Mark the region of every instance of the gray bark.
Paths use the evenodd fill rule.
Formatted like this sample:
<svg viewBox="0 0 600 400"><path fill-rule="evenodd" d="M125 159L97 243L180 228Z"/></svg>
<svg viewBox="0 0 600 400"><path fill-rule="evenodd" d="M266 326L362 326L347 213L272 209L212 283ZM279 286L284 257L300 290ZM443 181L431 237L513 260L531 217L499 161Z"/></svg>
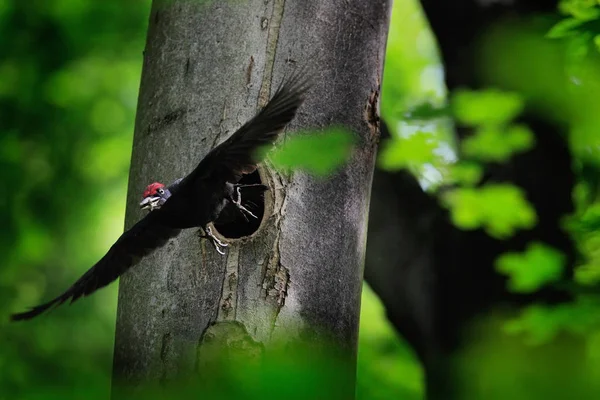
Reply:
<svg viewBox="0 0 600 400"><path fill-rule="evenodd" d="M120 280L114 367L116 386L142 386L148 382L186 376L207 368L203 350L204 339L231 335L261 353L277 340L289 342L326 335L338 349L346 367L344 385L337 388L341 399L354 396L355 363L363 263L365 251L368 203L378 135L378 100L390 6L388 0L287 1L283 0L215 1L153 1L139 99L127 204L126 228L143 216L137 205L145 185L155 181L167 183L190 172L204 155L254 114L294 65L313 64L317 80L299 114L287 131L287 136L302 128L320 128L343 123L359 137L359 144L349 163L327 180L317 179L298 171L287 177L263 165L260 177L271 189L265 194L265 216L258 231L249 237L229 241L225 256L218 255L207 241L198 238L195 229L187 230L124 275Z"/></svg>

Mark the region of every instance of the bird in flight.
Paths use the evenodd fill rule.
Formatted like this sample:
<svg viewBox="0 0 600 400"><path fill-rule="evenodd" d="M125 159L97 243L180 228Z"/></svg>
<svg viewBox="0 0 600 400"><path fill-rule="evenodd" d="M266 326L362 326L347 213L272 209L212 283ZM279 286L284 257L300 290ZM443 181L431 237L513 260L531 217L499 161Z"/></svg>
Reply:
<svg viewBox="0 0 600 400"><path fill-rule="evenodd" d="M257 170L257 150L265 146L272 145L284 128L295 116L310 86L310 79L301 71L297 71L284 80L269 102L253 117L222 143L213 149L205 156L191 173L167 186L157 182L150 184L144 192L140 207L150 212L121 236L102 258L61 295L48 302L11 316L13 321L30 319L55 306L61 305L67 301L73 302L82 297L90 294L114 281L143 258L178 235L182 229L200 227L219 253L224 254L222 247L228 246L213 234L208 224L217 220L221 214L230 214L232 209L245 216L257 218L242 202L243 192L254 190L264 191L267 187L261 184L247 185L239 184L240 178Z"/></svg>

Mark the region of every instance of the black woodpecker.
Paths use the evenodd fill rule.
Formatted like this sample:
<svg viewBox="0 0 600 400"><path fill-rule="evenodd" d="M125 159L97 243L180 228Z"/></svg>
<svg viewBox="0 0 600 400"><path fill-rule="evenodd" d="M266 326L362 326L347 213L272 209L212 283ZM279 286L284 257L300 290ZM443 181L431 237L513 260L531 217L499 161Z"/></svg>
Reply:
<svg viewBox="0 0 600 400"><path fill-rule="evenodd" d="M232 209L251 217L256 216L241 202L244 190L266 190L263 185L243 185L238 183L242 177L255 171L257 167L256 150L264 146L272 145L284 128L295 116L298 109L303 102L311 81L305 71L299 70L284 81L269 102L252 118L227 139L207 154L190 174L168 186L155 182L146 188L140 207L151 211L130 229L122 234L103 257L65 292L51 301L32 308L28 311L10 316L13 321L30 319L53 307L68 301L73 302L82 297L90 294L114 281L142 258L165 244L183 229L201 227L218 252L224 254L221 248L228 246L213 235L208 224L215 221L222 214L230 214Z"/></svg>

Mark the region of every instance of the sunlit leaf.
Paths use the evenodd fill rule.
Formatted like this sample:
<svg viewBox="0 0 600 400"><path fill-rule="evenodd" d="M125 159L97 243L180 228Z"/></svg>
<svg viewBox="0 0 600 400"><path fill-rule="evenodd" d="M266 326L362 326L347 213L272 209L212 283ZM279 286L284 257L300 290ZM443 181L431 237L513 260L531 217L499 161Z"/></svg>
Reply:
<svg viewBox="0 0 600 400"><path fill-rule="evenodd" d="M463 152L465 156L487 161L503 162L508 160L514 153L521 152L530 149L534 143L534 134L524 125L512 125L505 127L492 125L479 128L473 135L464 139L461 144Z"/></svg>
<svg viewBox="0 0 600 400"><path fill-rule="evenodd" d="M424 103L411 109L404 114L403 117L404 120L428 120L441 118L451 116L451 109L447 106L441 107L435 106L430 103Z"/></svg>
<svg viewBox="0 0 600 400"><path fill-rule="evenodd" d="M576 34L577 32L577 28L586 22L580 19L572 18L567 18L560 21L553 26L547 33L546 37L554 39Z"/></svg>
<svg viewBox="0 0 600 400"><path fill-rule="evenodd" d="M268 157L275 167L284 170L302 169L318 176L324 176L331 173L336 169L346 162L351 153L355 141L353 135L349 132L340 128L333 128L323 132L306 134L298 134L285 140L284 144L268 153Z"/></svg>
<svg viewBox="0 0 600 400"><path fill-rule="evenodd" d="M463 89L464 90L456 90L452 96L451 103L453 113L458 122L466 125L477 126L487 124L502 124L510 121L520 114L524 106L523 98L517 93L504 92L496 89L491 89L475 91Z"/></svg>
<svg viewBox="0 0 600 400"><path fill-rule="evenodd" d="M577 19L582 20L592 20L598 18L600 15L600 10L596 7L598 3L597 0L561 0L559 4L559 10L564 14L571 15Z"/></svg>
<svg viewBox="0 0 600 400"><path fill-rule="evenodd" d="M443 197L443 202L450 210L453 223L460 228L468 230L483 228L490 235L497 238L506 238L512 236L518 229L527 229L533 227L537 221L535 210L527 201L523 192L520 188L509 184L488 184L479 188L458 188L450 191Z"/></svg>
<svg viewBox="0 0 600 400"><path fill-rule="evenodd" d="M419 165L434 162L437 157L434 152L439 143L438 139L430 133L424 132L418 132L407 137L397 138L384 142L381 147L379 161L379 165L383 168L392 170L405 168L412 165Z"/></svg>
<svg viewBox="0 0 600 400"><path fill-rule="evenodd" d="M476 163L472 162L460 162L450 167L450 178L452 182L463 185L468 186L472 186L476 184L480 181L483 174L483 170L482 166Z"/></svg>
<svg viewBox="0 0 600 400"><path fill-rule="evenodd" d="M539 242L529 244L524 253L504 253L495 261L496 269L509 277L508 287L511 291L528 293L538 290L547 283L559 280L562 276L565 260L565 256L557 250L549 246Z"/></svg>

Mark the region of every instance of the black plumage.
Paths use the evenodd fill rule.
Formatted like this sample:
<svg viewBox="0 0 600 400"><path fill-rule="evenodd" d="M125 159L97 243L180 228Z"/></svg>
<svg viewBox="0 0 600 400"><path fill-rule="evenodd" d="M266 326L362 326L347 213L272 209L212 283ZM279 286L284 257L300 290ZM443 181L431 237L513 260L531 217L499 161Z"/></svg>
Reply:
<svg viewBox="0 0 600 400"><path fill-rule="evenodd" d="M227 139L207 154L189 175L175 182L167 188L159 184L153 184L151 211L118 239L101 259L66 291L54 299L25 312L11 315L13 321L30 319L55 306L86 296L111 283L145 256L164 245L184 228L201 227L220 253L220 246L226 246L213 235L207 225L217 219L224 209L223 216L229 218L233 210L249 213L241 203L242 192L247 186L238 184L243 175L255 172L258 161L256 153L259 148L273 144L282 130L294 117L310 85L307 76L302 71L298 71L285 80L265 107ZM265 190L264 185L248 189Z"/></svg>

